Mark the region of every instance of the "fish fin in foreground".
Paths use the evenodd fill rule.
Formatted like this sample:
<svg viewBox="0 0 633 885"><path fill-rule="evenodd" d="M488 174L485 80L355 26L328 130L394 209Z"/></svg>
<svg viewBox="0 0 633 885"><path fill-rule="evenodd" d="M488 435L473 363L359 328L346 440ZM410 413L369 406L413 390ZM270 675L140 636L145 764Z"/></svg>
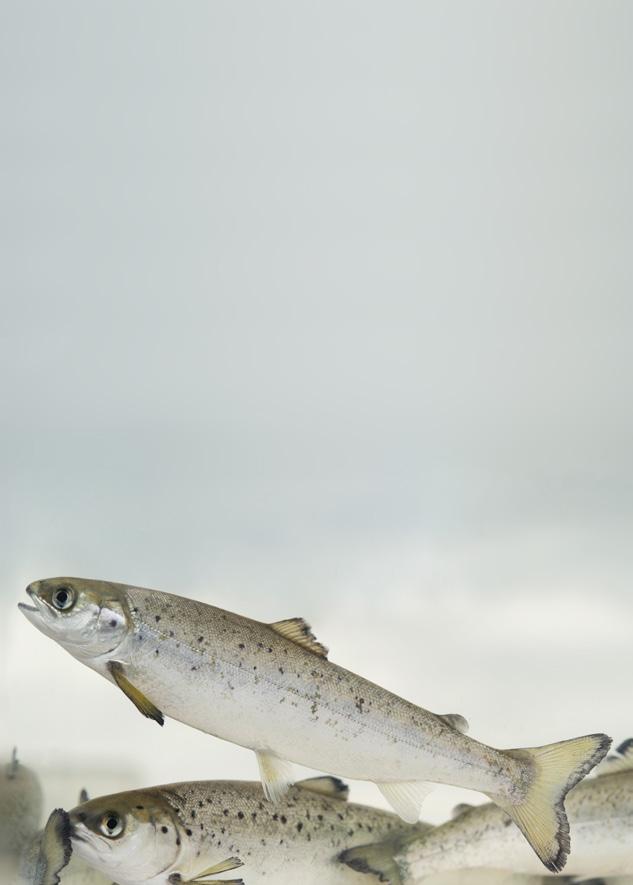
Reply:
<svg viewBox="0 0 633 885"><path fill-rule="evenodd" d="M629 738L620 744L613 753L608 755L596 770L596 776L600 776L633 769L633 738Z"/></svg>
<svg viewBox="0 0 633 885"><path fill-rule="evenodd" d="M469 729L469 724L465 717L459 714L437 714L439 719L443 720L445 723L458 732L462 734L467 734Z"/></svg>
<svg viewBox="0 0 633 885"><path fill-rule="evenodd" d="M348 785L338 778L331 776L321 776L302 780L296 783L295 786L330 798L336 798L344 801L348 799L349 795L349 789Z"/></svg>
<svg viewBox="0 0 633 885"><path fill-rule="evenodd" d="M115 661L111 661L106 665L115 683L121 690L133 703L142 715L155 721L162 727L164 724L164 718L162 712L139 690L128 680L124 673L123 665L119 662Z"/></svg>
<svg viewBox="0 0 633 885"><path fill-rule="evenodd" d="M376 784L384 797L396 813L407 823L416 823L419 819L423 802L435 785L420 781L411 781L409 782L384 782Z"/></svg>
<svg viewBox="0 0 633 885"><path fill-rule="evenodd" d="M498 796L489 795L515 822L543 864L552 872L559 872L564 868L570 849L569 825L564 806L564 800L567 794L607 753L612 740L604 734L595 734L534 748L528 748L503 751L508 755L530 763L533 771L533 776L522 802L513 805Z"/></svg>
<svg viewBox="0 0 633 885"><path fill-rule="evenodd" d="M180 873L174 873L169 876L168 882L172 885L217 885L244 885L243 880L241 879L221 880L208 878L218 874L234 870L244 865L239 857L230 857L202 871L190 879L183 879Z"/></svg>
<svg viewBox="0 0 633 885"><path fill-rule="evenodd" d="M392 840L383 842L373 843L346 850L339 855L338 860L357 872L375 876L379 881L391 885L402 885L402 880L399 868L394 856L395 845Z"/></svg>
<svg viewBox="0 0 633 885"><path fill-rule="evenodd" d="M50 815L43 833L33 881L33 885L59 885L61 872L69 863L72 852L72 845L70 835L71 829L70 818L67 812L62 809L56 809Z"/></svg>
<svg viewBox="0 0 633 885"><path fill-rule="evenodd" d="M313 633L309 624L302 618L293 618L269 624L270 628L287 639L321 657L327 659L328 655L328 648L318 641Z"/></svg>
<svg viewBox="0 0 633 885"><path fill-rule="evenodd" d="M293 783L293 768L291 763L266 752L256 750L256 755L259 767L260 777L266 798L273 802L279 801Z"/></svg>

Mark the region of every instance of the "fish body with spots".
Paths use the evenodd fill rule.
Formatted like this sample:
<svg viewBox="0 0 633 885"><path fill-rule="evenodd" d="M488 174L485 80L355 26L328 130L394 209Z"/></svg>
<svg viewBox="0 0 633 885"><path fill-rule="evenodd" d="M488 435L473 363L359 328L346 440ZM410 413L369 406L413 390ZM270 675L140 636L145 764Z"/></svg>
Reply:
<svg viewBox="0 0 633 885"><path fill-rule="evenodd" d="M451 820L421 835L382 846L373 843L346 852L341 859L358 869L396 885L414 885L419 882L441 882L444 874L459 874L468 882L469 871L490 869L504 871L509 875L543 875L542 867L503 811L491 803L474 807L467 806ZM565 874L582 879L607 879L633 876L633 741L627 741L603 763L596 776L585 780L569 793L567 807L572 835L572 848Z"/></svg>
<svg viewBox="0 0 633 885"><path fill-rule="evenodd" d="M92 799L70 811L72 853L122 885L169 885L202 879L218 883L236 876L248 885L271 882L275 885L362 885L365 878L336 860L342 850L372 838L385 839L415 829L391 813L346 802L346 789L334 778L317 778L293 786L276 806L265 799L260 783L221 781L181 783ZM423 824L415 826L421 833Z"/></svg>
<svg viewBox="0 0 633 885"><path fill-rule="evenodd" d="M267 797L277 800L293 779L287 763L295 762L336 775L375 782L400 816L411 823L418 819L427 782L449 784L484 792L512 816L544 864L554 870L562 869L569 849L563 803L566 792L605 755L611 740L599 733L541 748L501 751L466 736L463 717L436 715L327 660L327 652L301 619L266 624L190 599L139 587L73 578L56 578L32 583L27 590L33 605L20 604L28 620L81 661L120 687L142 713L162 723L164 715L256 751Z"/></svg>

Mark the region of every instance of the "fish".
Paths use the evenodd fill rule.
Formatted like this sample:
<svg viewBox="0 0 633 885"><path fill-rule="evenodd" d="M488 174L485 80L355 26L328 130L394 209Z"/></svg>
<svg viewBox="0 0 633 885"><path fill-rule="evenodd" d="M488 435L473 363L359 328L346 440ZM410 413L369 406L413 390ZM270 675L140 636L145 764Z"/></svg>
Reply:
<svg viewBox="0 0 633 885"><path fill-rule="evenodd" d="M201 602L163 592L110 582L63 577L35 581L26 588L31 602L18 604L29 621L80 661L116 685L144 716L163 726L166 716L255 751L266 797L277 802L293 781L292 761L340 777L374 781L391 807L407 822L417 822L431 783L443 783L483 792L510 815L545 866L555 872L563 868L569 852L569 830L563 804L566 793L606 755L612 740L600 732L540 747L499 750L467 737L467 722L461 715L432 713L329 661L327 650L301 617L266 624Z"/></svg>
<svg viewBox="0 0 633 885"><path fill-rule="evenodd" d="M8 882L14 877L18 868L21 853L39 827L43 811L43 794L39 779L35 772L19 761L17 752L14 748L10 761L0 768L0 882Z"/></svg>
<svg viewBox="0 0 633 885"><path fill-rule="evenodd" d="M406 831L423 832L427 824L407 825L390 812L349 803L347 787L337 778L318 776L298 783L275 805L266 800L260 782L216 781L180 783L124 792L87 801L69 811L73 854L123 885L244 885L297 885L362 885L363 878L336 860L340 851L374 837L383 840Z"/></svg>
<svg viewBox="0 0 633 885"><path fill-rule="evenodd" d="M503 810L490 803L477 806L460 806L451 820L426 833L381 844L371 841L368 845L346 850L340 859L356 870L375 876L379 881L399 885L435 881L434 874L460 871L467 881L466 871L474 869L494 869L513 874L535 875L540 872L538 863ZM593 776L579 784L568 794L567 811L574 835L573 848L565 871L575 882L633 876L633 739L629 739L604 761Z"/></svg>

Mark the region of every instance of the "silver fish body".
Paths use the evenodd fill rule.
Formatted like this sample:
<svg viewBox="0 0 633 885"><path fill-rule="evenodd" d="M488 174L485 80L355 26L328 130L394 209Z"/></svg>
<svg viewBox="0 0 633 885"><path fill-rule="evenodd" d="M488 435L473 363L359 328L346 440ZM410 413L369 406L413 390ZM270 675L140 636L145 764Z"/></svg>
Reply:
<svg viewBox="0 0 633 885"><path fill-rule="evenodd" d="M421 823L416 829L404 824L394 814L346 802L332 791L315 792L323 782L336 785L335 778L317 778L291 788L277 806L266 801L260 783L222 781L180 783L97 798L78 806L71 811L73 853L122 885L167 885L171 882L190 882L216 869L242 877L246 885L273 882L277 885L354 885L365 880L336 859L340 851L371 838L385 839L415 829L422 831Z"/></svg>
<svg viewBox="0 0 633 885"><path fill-rule="evenodd" d="M82 662L117 684L143 713L162 723L164 715L256 751L267 796L277 798L291 781L286 759L337 775L375 782L403 820L417 821L426 782L451 784L483 792L509 812L547 866L561 870L568 852L568 837L562 804L566 792L604 756L611 741L604 735L591 735L543 748L500 751L461 734L463 719L434 714L327 660L327 654L300 619L268 625L197 601L143 588L72 578L58 578L34 583L27 589L35 607L21 605L25 616Z"/></svg>

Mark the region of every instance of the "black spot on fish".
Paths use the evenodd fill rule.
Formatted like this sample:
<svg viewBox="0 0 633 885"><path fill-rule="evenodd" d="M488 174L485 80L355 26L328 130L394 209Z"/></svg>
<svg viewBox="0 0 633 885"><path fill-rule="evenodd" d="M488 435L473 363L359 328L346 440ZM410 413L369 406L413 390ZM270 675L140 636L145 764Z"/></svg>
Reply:
<svg viewBox="0 0 633 885"><path fill-rule="evenodd" d="M156 615L155 618L156 623L160 622L161 618L161 616L160 615Z"/></svg>
<svg viewBox="0 0 633 885"><path fill-rule="evenodd" d="M196 812L197 811L193 810L191 812L191 818L194 819L196 818Z"/></svg>
<svg viewBox="0 0 633 885"><path fill-rule="evenodd" d="M285 815L281 815L280 818L280 820L282 824L286 824L287 823L287 819Z"/></svg>
<svg viewBox="0 0 633 885"><path fill-rule="evenodd" d="M181 841L180 837L177 837L176 841L176 845L179 846L181 845Z"/></svg>
<svg viewBox="0 0 633 885"><path fill-rule="evenodd" d="M202 643L204 638L203 636L199 636L197 641L199 642L197 643Z"/></svg>
<svg viewBox="0 0 633 885"><path fill-rule="evenodd" d="M168 827L164 826L161 827L161 832L164 834L168 833Z"/></svg>
<svg viewBox="0 0 633 885"><path fill-rule="evenodd" d="M197 671L198 667L194 665L194 666L191 667L191 671Z"/></svg>
<svg viewBox="0 0 633 885"><path fill-rule="evenodd" d="M244 818L244 814L242 811L238 811L237 816L239 819L243 819Z"/></svg>
<svg viewBox="0 0 633 885"><path fill-rule="evenodd" d="M245 644L240 642L238 647L243 650L245 648Z"/></svg>
<svg viewBox="0 0 633 885"><path fill-rule="evenodd" d="M191 829L187 828L185 832L186 832L187 836L191 837L193 833L193 832Z"/></svg>
<svg viewBox="0 0 633 885"><path fill-rule="evenodd" d="M224 809L223 811L223 815L226 816L230 815L229 814L229 810L228 809Z"/></svg>
<svg viewBox="0 0 633 885"><path fill-rule="evenodd" d="M144 810L144 806L140 805L137 805L136 808L138 810Z"/></svg>
<svg viewBox="0 0 633 885"><path fill-rule="evenodd" d="M173 638L174 636L174 632L173 630L169 630L169 634L170 638Z"/></svg>
<svg viewBox="0 0 633 885"><path fill-rule="evenodd" d="M301 832L303 828L303 824L301 821L297 823L296 828L298 832Z"/></svg>
<svg viewBox="0 0 633 885"><path fill-rule="evenodd" d="M115 619L111 619L110 621L110 625L112 628L116 627L117 623L117 620Z"/></svg>
<svg viewBox="0 0 633 885"><path fill-rule="evenodd" d="M284 671L283 667L279 667L278 669L280 674L284 675Z"/></svg>

